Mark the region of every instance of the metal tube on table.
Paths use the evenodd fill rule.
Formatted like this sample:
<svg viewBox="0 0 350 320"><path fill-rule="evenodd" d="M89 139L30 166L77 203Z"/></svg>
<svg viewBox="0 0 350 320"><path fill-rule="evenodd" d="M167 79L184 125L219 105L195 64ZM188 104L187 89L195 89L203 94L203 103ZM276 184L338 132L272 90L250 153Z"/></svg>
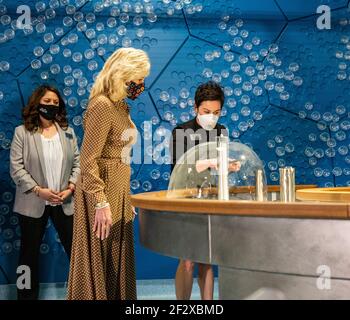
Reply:
<svg viewBox="0 0 350 320"><path fill-rule="evenodd" d="M264 173L262 169L258 169L256 172L255 177L255 200L258 201L264 201L267 199L266 192L266 188L264 182Z"/></svg>
<svg viewBox="0 0 350 320"><path fill-rule="evenodd" d="M283 202L294 202L295 200L295 168L291 167L284 167L286 168L281 168L279 169L280 177L280 201Z"/></svg>
<svg viewBox="0 0 350 320"><path fill-rule="evenodd" d="M222 136L221 136L217 138L217 149L218 153L217 154L218 176L218 199L221 200L229 200L228 174L228 159L229 141L228 137Z"/></svg>

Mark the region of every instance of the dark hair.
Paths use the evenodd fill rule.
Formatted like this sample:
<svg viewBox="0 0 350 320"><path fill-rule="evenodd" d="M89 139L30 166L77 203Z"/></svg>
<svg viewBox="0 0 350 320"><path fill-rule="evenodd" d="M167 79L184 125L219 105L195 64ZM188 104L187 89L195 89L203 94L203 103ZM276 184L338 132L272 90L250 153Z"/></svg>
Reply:
<svg viewBox="0 0 350 320"><path fill-rule="evenodd" d="M59 92L56 88L49 85L42 85L36 88L30 97L26 106L22 111L22 115L24 122L25 127L28 131L32 132L37 130L40 126L40 120L39 116L38 107L41 99L48 91L53 92L58 96L59 100L59 109L58 113L55 118L55 120L60 126L63 130L67 130L68 124L65 104L63 99Z"/></svg>
<svg viewBox="0 0 350 320"><path fill-rule="evenodd" d="M197 108L199 108L202 102L207 101L220 101L221 105L221 109L223 107L225 96L224 98L224 93L220 85L213 81L209 81L200 85L197 89L195 93L195 103Z"/></svg>

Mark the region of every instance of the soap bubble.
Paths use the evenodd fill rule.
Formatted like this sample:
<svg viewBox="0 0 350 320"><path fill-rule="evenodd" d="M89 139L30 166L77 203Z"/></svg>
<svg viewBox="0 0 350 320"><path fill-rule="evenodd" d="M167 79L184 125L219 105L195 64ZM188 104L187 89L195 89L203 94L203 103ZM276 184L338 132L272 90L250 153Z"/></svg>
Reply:
<svg viewBox="0 0 350 320"><path fill-rule="evenodd" d="M88 65L88 69L91 71L94 71L98 69L98 63L94 60L90 60L92 61L89 61Z"/></svg>
<svg viewBox="0 0 350 320"><path fill-rule="evenodd" d="M337 132L336 132L335 136L336 140L340 141L344 141L346 139L346 135L344 131L339 131Z"/></svg>
<svg viewBox="0 0 350 320"><path fill-rule="evenodd" d="M89 60L93 58L94 58L95 54L95 51L91 49L88 49L84 51L84 57Z"/></svg>
<svg viewBox="0 0 350 320"><path fill-rule="evenodd" d="M295 149L294 145L291 143L287 143L285 146L285 151L289 153L293 153Z"/></svg>
<svg viewBox="0 0 350 320"><path fill-rule="evenodd" d="M283 100L287 100L291 97L290 96L289 92L285 91L284 91L280 93L280 99Z"/></svg>
<svg viewBox="0 0 350 320"><path fill-rule="evenodd" d="M66 16L66 17L63 18L63 26L67 27L71 27L73 25L74 21L71 17Z"/></svg>
<svg viewBox="0 0 350 320"><path fill-rule="evenodd" d="M59 74L61 69L60 68L59 64L54 64L50 66L50 72L55 75Z"/></svg>
<svg viewBox="0 0 350 320"><path fill-rule="evenodd" d="M274 89L275 86L274 83L270 81L266 81L265 85L265 89L269 91L275 90Z"/></svg>
<svg viewBox="0 0 350 320"><path fill-rule="evenodd" d="M336 153L334 148L329 148L325 150L325 153L327 157L331 158L335 157Z"/></svg>
<svg viewBox="0 0 350 320"><path fill-rule="evenodd" d="M44 33L46 31L46 27L44 23L39 23L36 25L36 29L37 33Z"/></svg>
<svg viewBox="0 0 350 320"><path fill-rule="evenodd" d="M52 63L53 59L52 55L47 53L43 55L42 58L42 62L46 64L48 64Z"/></svg>
<svg viewBox="0 0 350 320"><path fill-rule="evenodd" d="M85 34L88 39L92 39L96 37L96 31L93 29L87 29L85 32Z"/></svg>
<svg viewBox="0 0 350 320"><path fill-rule="evenodd" d="M299 65L296 63L291 63L289 66L289 70L293 72L297 72L299 69Z"/></svg>
<svg viewBox="0 0 350 320"><path fill-rule="evenodd" d="M229 27L227 31L229 34L229 35L234 36L238 35L239 31L237 27L233 26Z"/></svg>
<svg viewBox="0 0 350 320"><path fill-rule="evenodd" d="M62 53L65 58L67 58L71 57L72 53L70 49L66 48L67 49L64 49Z"/></svg>
<svg viewBox="0 0 350 320"><path fill-rule="evenodd" d="M275 182L279 180L279 176L278 172L272 172L270 175L270 177L271 181Z"/></svg>
<svg viewBox="0 0 350 320"><path fill-rule="evenodd" d="M245 122L240 122L238 126L238 129L243 132L247 131L249 127L247 123Z"/></svg>
<svg viewBox="0 0 350 320"><path fill-rule="evenodd" d="M317 177L321 177L323 174L323 170L321 168L317 167L318 168L315 168L313 172L314 172L314 176Z"/></svg>
<svg viewBox="0 0 350 320"><path fill-rule="evenodd" d="M72 97L68 99L68 106L72 107L76 107L78 104L78 99L76 97Z"/></svg>
<svg viewBox="0 0 350 320"><path fill-rule="evenodd" d="M235 122L239 120L239 115L236 113L232 113L231 116L231 120Z"/></svg>
<svg viewBox="0 0 350 320"><path fill-rule="evenodd" d="M52 43L54 40L54 35L51 33L46 33L43 38L44 42L47 43Z"/></svg>
<svg viewBox="0 0 350 320"><path fill-rule="evenodd" d="M346 156L349 152L349 150L347 146L340 146L338 149L338 153L342 156Z"/></svg>
<svg viewBox="0 0 350 320"><path fill-rule="evenodd" d="M12 252L13 248L12 244L8 242L4 242L1 247L1 248L3 252L3 253L8 254Z"/></svg>
<svg viewBox="0 0 350 320"><path fill-rule="evenodd" d="M239 63L235 62L231 64L231 70L234 72L239 72L241 67Z"/></svg>
<svg viewBox="0 0 350 320"><path fill-rule="evenodd" d="M186 88L183 88L181 89L179 94L181 98L186 99L188 98L190 93L189 92Z"/></svg>
<svg viewBox="0 0 350 320"><path fill-rule="evenodd" d="M40 253L43 254L48 254L50 249L48 244L42 243L40 246Z"/></svg>
<svg viewBox="0 0 350 320"><path fill-rule="evenodd" d="M86 23L81 21L81 23L80 21L77 25L77 30L81 32L86 32L87 28L87 27Z"/></svg>
<svg viewBox="0 0 350 320"><path fill-rule="evenodd" d="M32 59L31 65L32 69L36 70L41 68L42 65L40 60L36 59L34 59L33 61Z"/></svg>
<svg viewBox="0 0 350 320"><path fill-rule="evenodd" d="M242 94L242 89L240 88L235 88L234 91L234 95L237 96L241 96Z"/></svg>
<svg viewBox="0 0 350 320"><path fill-rule="evenodd" d="M63 92L65 96L70 96L72 93L72 89L69 87L67 87L63 89Z"/></svg>
<svg viewBox="0 0 350 320"><path fill-rule="evenodd" d="M155 169L151 171L150 175L152 179L156 180L160 178L160 174L159 170Z"/></svg>
<svg viewBox="0 0 350 320"><path fill-rule="evenodd" d="M320 113L316 111L315 111L311 113L311 119L315 121L318 121L321 117Z"/></svg>
<svg viewBox="0 0 350 320"><path fill-rule="evenodd" d="M256 96L261 96L263 93L263 89L260 87L259 86L255 86L253 89L253 94Z"/></svg>
<svg viewBox="0 0 350 320"><path fill-rule="evenodd" d="M276 83L275 86L275 91L279 93L282 93L284 91L285 87L283 84L284 83Z"/></svg>
<svg viewBox="0 0 350 320"><path fill-rule="evenodd" d="M333 132L337 132L340 128L340 124L337 122L332 122L329 126L330 130Z"/></svg>
<svg viewBox="0 0 350 320"><path fill-rule="evenodd" d="M251 76L253 76L255 73L255 69L253 67L249 66L248 66L245 71L246 75Z"/></svg>
<svg viewBox="0 0 350 320"><path fill-rule="evenodd" d="M252 83L248 82L244 82L242 88L242 89L246 91L250 91L254 88L253 87Z"/></svg>
<svg viewBox="0 0 350 320"><path fill-rule="evenodd" d="M248 105L250 102L250 97L247 95L243 95L241 98L241 103L244 105ZM250 110L248 107L249 112L248 116L250 114ZM241 113L243 109L245 110L247 109L242 108Z"/></svg>
<svg viewBox="0 0 350 320"><path fill-rule="evenodd" d="M346 109L345 106L341 105L338 105L336 108L336 113L340 115L342 115L346 113Z"/></svg>
<svg viewBox="0 0 350 320"><path fill-rule="evenodd" d="M303 83L303 79L300 77L298 76L294 78L293 83L295 86L301 86Z"/></svg>
<svg viewBox="0 0 350 320"><path fill-rule="evenodd" d="M143 191L148 192L152 190L152 186L151 182L147 181L145 181L144 183L143 181L142 187Z"/></svg>
<svg viewBox="0 0 350 320"><path fill-rule="evenodd" d="M64 84L67 86L73 86L75 81L73 77L74 76L66 76L64 79Z"/></svg>
<svg viewBox="0 0 350 320"><path fill-rule="evenodd" d="M60 51L60 46L56 44L54 44L50 46L50 53L53 55L55 55L59 53Z"/></svg>
<svg viewBox="0 0 350 320"><path fill-rule="evenodd" d="M327 169L324 169L323 172L323 176L325 177L329 177L331 175L331 171Z"/></svg>
<svg viewBox="0 0 350 320"><path fill-rule="evenodd" d="M83 57L82 53L78 52L74 52L76 53L73 53L72 58L73 61L77 63L81 62L83 58Z"/></svg>
<svg viewBox="0 0 350 320"><path fill-rule="evenodd" d="M276 171L278 169L278 165L276 161L270 161L268 164L268 166L269 170L274 171Z"/></svg>
<svg viewBox="0 0 350 320"><path fill-rule="evenodd" d="M243 41L241 37L235 37L233 41L234 46L239 47L241 47L243 45Z"/></svg>
<svg viewBox="0 0 350 320"><path fill-rule="evenodd" d="M232 82L236 84L240 84L242 82L242 78L239 74L235 74L232 79Z"/></svg>
<svg viewBox="0 0 350 320"><path fill-rule="evenodd" d="M315 157L319 159L323 158L324 156L324 150L320 148L316 148L318 149L315 149L314 154Z"/></svg>
<svg viewBox="0 0 350 320"><path fill-rule="evenodd" d="M244 47L244 49L248 51L252 50L253 46L253 44L249 42L246 42L243 47ZM258 56L257 59L258 61Z"/></svg>

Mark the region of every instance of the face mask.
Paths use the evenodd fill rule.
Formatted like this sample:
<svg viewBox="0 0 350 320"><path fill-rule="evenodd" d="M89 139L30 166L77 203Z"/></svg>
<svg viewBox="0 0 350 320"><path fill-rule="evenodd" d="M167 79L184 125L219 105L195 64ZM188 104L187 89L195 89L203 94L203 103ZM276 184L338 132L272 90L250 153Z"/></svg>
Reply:
<svg viewBox="0 0 350 320"><path fill-rule="evenodd" d="M198 121L202 128L209 131L215 128L216 125L219 119L219 117L213 114L209 114L199 115L198 113L197 117Z"/></svg>
<svg viewBox="0 0 350 320"><path fill-rule="evenodd" d="M136 82L131 81L127 88L127 95L129 99L134 100L143 92L145 88L145 84L144 83L138 84L134 83Z"/></svg>
<svg viewBox="0 0 350 320"><path fill-rule="evenodd" d="M47 120L53 120L56 116L57 115L59 110L59 107L60 106L39 104L38 109L40 115Z"/></svg>

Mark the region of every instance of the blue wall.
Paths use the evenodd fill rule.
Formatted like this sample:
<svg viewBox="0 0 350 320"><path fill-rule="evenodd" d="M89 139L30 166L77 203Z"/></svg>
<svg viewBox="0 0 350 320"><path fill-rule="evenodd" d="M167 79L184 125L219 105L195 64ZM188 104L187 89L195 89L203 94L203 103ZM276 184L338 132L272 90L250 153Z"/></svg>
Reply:
<svg viewBox="0 0 350 320"><path fill-rule="evenodd" d="M12 211L15 186L9 175L9 149L15 127L21 123L21 110L33 89L41 83L48 82L57 86L64 94L68 104L69 119L81 141L83 133L81 121L94 75L99 71L110 53L124 44L147 50L152 62L152 73L146 82L147 92L131 106L132 116L142 134L144 121L153 121L153 132L163 128L172 129L174 125L192 117L193 96L197 85L210 79L221 82L225 88L226 102L221 122L229 128L232 140L239 140L250 145L264 161L269 183L276 184L278 180L278 167L291 164L297 171L297 183L324 186L337 186L350 185L349 123L349 76L346 71L350 53L347 0L293 0L251 0L247 1L201 0L186 1L181 10L173 9L177 4L173 1L138 1L144 5L153 5L157 20L143 12L135 20L135 1L128 1L132 6L127 23L125 14L115 16L115 21L109 20L118 7L123 13L126 1L105 2L105 7L100 10L101 1L42 1L47 7L39 13L42 4L27 0L18 1L0 0L0 221L0 267L0 283L14 282L20 235L17 216ZM64 281L67 275L68 263L53 226L49 225L41 249L42 282ZM138 237L138 222L135 226L138 279L173 278L177 260L160 256L140 247ZM170 165L145 164L133 166L132 185L134 193L167 189ZM22 30L11 31L11 26L8 22L17 18L16 9L19 4L28 4L32 10L32 18L50 14L50 5L56 12L55 18L45 20L46 31L41 32L42 25L34 25L34 31L26 35ZM332 29L320 31L316 27L316 9L321 3L332 7ZM85 21L88 31L82 31Z"/></svg>

